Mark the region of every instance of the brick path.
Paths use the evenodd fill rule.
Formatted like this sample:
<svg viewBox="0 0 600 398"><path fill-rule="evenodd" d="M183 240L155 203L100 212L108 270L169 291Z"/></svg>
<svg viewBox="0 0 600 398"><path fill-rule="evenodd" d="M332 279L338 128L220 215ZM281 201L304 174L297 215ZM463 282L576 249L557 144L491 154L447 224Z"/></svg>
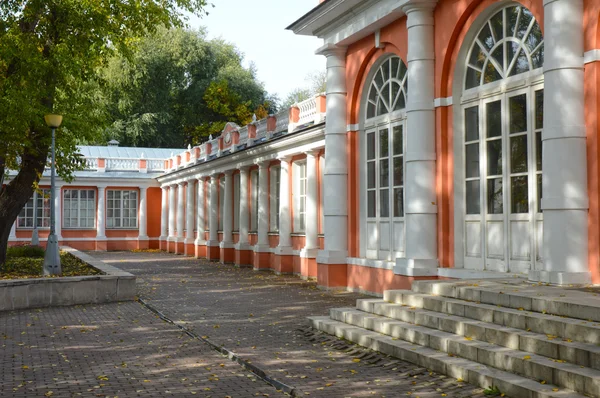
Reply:
<svg viewBox="0 0 600 398"><path fill-rule="evenodd" d="M295 388L298 395L325 397L366 396L388 397L407 396L426 398L443 396L452 397L484 397L482 390L428 371L414 365L352 347L326 336L317 335L307 330L306 315L327 315L329 308L354 306L358 294L322 292L312 283L303 282L299 278L226 266L164 253L142 253L110 252L92 254L100 259L137 275L139 295L169 318L207 338L212 342L225 347L264 370L272 377ZM185 377L182 372L177 379Z"/></svg>

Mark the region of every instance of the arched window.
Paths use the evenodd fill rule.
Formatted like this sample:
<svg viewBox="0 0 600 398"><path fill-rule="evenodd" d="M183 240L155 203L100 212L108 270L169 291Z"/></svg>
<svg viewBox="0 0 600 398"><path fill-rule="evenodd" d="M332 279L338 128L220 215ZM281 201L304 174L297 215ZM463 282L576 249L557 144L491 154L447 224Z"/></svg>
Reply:
<svg viewBox="0 0 600 398"><path fill-rule="evenodd" d="M397 56L392 56L381 65L377 71L370 85L367 106L367 119L393 112L405 108L406 104L407 88L407 68L403 61Z"/></svg>
<svg viewBox="0 0 600 398"><path fill-rule="evenodd" d="M483 25L469 51L465 82L465 88L469 89L500 80L542 67L544 58L544 45L542 33L540 27L532 13L527 9L521 6L510 6L499 11Z"/></svg>
<svg viewBox="0 0 600 398"><path fill-rule="evenodd" d="M407 68L400 57L393 55L384 59L371 75L373 80L367 82L368 92L365 103L366 107L361 149L364 174L362 180L362 206L363 222L361 230L363 235L364 253L367 258L389 261L394 261L396 257L402 257L404 250L404 123L407 96Z"/></svg>
<svg viewBox="0 0 600 398"><path fill-rule="evenodd" d="M463 262L465 268L504 272L508 271L522 273L541 267L541 254L543 215L541 210L543 106L544 92L543 78L544 42L540 28L532 13L522 6L510 4L492 14L481 26L466 44L469 51L465 54L464 89L469 91L461 99L459 126L462 151L456 154L457 168L461 168L462 180L457 182L463 197L455 202L464 204L458 216L463 218L464 223L459 223L464 241ZM488 84L510 81L512 76L521 75L522 84Z"/></svg>

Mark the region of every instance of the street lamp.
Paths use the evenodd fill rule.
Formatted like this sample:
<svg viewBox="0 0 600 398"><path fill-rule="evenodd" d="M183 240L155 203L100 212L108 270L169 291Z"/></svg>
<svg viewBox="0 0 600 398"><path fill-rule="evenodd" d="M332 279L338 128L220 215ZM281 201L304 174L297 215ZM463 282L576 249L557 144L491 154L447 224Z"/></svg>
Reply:
<svg viewBox="0 0 600 398"><path fill-rule="evenodd" d="M56 166L55 161L55 131L60 125L62 121L62 115L49 114L44 116L45 122L52 130L51 161L51 179L50 202L51 207L50 220L50 232L48 237L43 266L43 275L61 275L61 266L58 242L55 232L55 203L56 199L55 186L55 170Z"/></svg>

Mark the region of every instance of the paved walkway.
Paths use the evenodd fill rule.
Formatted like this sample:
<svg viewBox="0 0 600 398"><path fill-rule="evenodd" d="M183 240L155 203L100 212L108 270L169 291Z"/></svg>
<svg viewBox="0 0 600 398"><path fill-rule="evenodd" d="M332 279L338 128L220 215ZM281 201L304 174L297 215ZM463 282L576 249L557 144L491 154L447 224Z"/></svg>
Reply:
<svg viewBox="0 0 600 398"><path fill-rule="evenodd" d="M307 327L306 316L327 314L329 308L351 306L360 295L348 293L331 293L318 290L315 285L296 278L220 265L164 253L90 253L101 260L138 275L138 294L150 305L178 324L231 351L286 385L293 387L297 396L328 397L484 397L482 390L410 364L361 349L331 337L317 333ZM0 334L2 338L2 352L0 397L53 397L94 396L104 397L171 396L229 397L278 396L285 395L211 348L204 342L190 337L173 324L165 322L138 302L83 306L0 313Z"/></svg>

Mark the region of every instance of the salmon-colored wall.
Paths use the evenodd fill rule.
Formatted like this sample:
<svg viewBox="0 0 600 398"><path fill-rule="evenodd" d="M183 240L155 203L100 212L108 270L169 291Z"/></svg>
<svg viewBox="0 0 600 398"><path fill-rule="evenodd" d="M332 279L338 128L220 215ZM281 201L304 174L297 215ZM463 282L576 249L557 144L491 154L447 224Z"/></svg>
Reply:
<svg viewBox="0 0 600 398"><path fill-rule="evenodd" d="M162 197L162 190L156 187L152 187L147 189L146 199L147 207L146 213L147 223L147 233L149 237L160 237L161 225Z"/></svg>
<svg viewBox="0 0 600 398"><path fill-rule="evenodd" d="M63 229L61 232L61 236L65 239L72 238L94 238L98 235L95 229Z"/></svg>
<svg viewBox="0 0 600 398"><path fill-rule="evenodd" d="M106 229L106 236L109 238L113 238L117 237L122 238L126 237L129 238L134 238L139 236L138 231L137 229Z"/></svg>
<svg viewBox="0 0 600 398"><path fill-rule="evenodd" d="M269 245L271 248L275 248L278 246L279 242L279 235L269 235L268 237L269 241Z"/></svg>
<svg viewBox="0 0 600 398"><path fill-rule="evenodd" d="M382 269L352 265L348 265L347 270L348 288L360 290L364 292L368 292L382 294L384 290L397 289L410 289L413 281L418 280L430 280L437 279L437 277L421 277L417 278L397 275L393 274L393 270Z"/></svg>
<svg viewBox="0 0 600 398"><path fill-rule="evenodd" d="M292 246L293 250L300 250L304 248L305 246L306 239L304 235L300 236L292 236L291 239Z"/></svg>
<svg viewBox="0 0 600 398"><path fill-rule="evenodd" d="M600 152L598 136L599 131L598 114L600 111L600 105L598 88L600 84L600 64L597 62L585 65L585 115L587 131L587 151L588 173L589 212L588 221L588 247L589 265L593 283L600 283L600 268L599 264L600 258L599 248L600 240L600 216L599 201L600 171L598 157Z"/></svg>

